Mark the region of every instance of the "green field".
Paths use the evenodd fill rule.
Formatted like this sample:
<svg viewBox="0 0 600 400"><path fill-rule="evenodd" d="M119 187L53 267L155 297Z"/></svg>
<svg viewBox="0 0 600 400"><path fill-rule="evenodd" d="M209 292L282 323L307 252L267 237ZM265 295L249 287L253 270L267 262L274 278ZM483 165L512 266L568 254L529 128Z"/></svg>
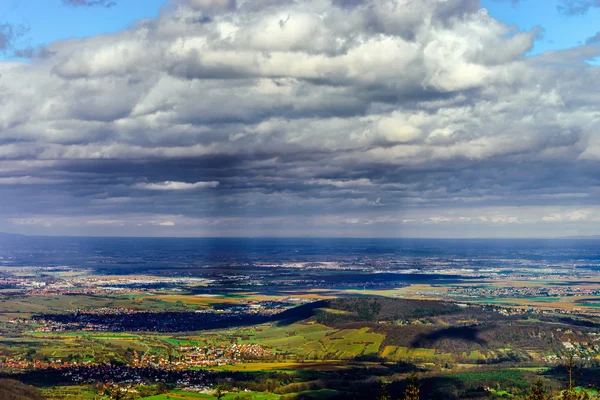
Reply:
<svg viewBox="0 0 600 400"><path fill-rule="evenodd" d="M165 394L156 395L148 397L144 397L143 400L178 400L207 399L209 400L218 398L209 394L196 393L182 390L174 390L176 391L171 391ZM272 400L279 399L280 395L251 392L243 392L241 393L228 393L224 395L222 399L227 400L233 400L243 395L245 399L252 400Z"/></svg>
<svg viewBox="0 0 600 400"><path fill-rule="evenodd" d="M240 330L231 336L239 337L238 343L257 343L275 350L276 352L303 357L307 359L349 359L363 355L376 355L386 335L371 332L369 328L337 330L318 324L295 323L289 326L281 327L274 325L263 325L248 329Z"/></svg>
<svg viewBox="0 0 600 400"><path fill-rule="evenodd" d="M585 353L598 335L580 316L554 316L540 313L507 317L485 309L458 307L444 303L430 303L399 299L358 299L329 300L323 312L295 322L275 322L224 329L180 333L63 331L59 332L36 332L37 325L30 321L21 324L8 321L6 314L0 321L4 335L0 340L5 357L47 363L105 364L156 367L157 362L167 360L165 368L211 371L217 378L210 382L236 382L226 386L237 391L226 395L223 399L288 399L300 393L302 398L324 398L340 394L340 381L345 386L362 385L372 395L374 386L384 381L400 387L410 367L423 372L423 379L439 379L461 394L484 387L492 388L496 396L517 396L524 393L534 378L554 373L542 360L544 356L557 354L547 343L561 344L566 340L589 344L578 346ZM177 300L187 295L162 295L131 298L80 296L54 296L44 304L44 297L6 299L3 307L25 307L13 311L11 316L25 317L38 308L50 313L95 306L120 306L129 301L132 308L172 310L207 306L222 301L237 302L237 297L194 298L186 304ZM182 381L174 378L162 387L150 380L145 385L128 383L131 399L214 399L210 394L173 390ZM236 343L262 346L255 358L226 351L228 360L219 359L220 364L202 368L197 363L184 365L194 355L182 347L203 347L212 352L211 361L221 356L221 348ZM53 400L64 399L80 400L109 399L98 386L79 386L79 381L72 386L43 387L44 395ZM382 315L374 316L363 308L375 302L382 303ZM64 381L48 381L46 385L66 385ZM558 298L544 298L527 300L553 302ZM247 388L253 392L237 392L238 388ZM171 390L163 394L153 395L165 390ZM37 376L36 384L44 379Z"/></svg>
<svg viewBox="0 0 600 400"><path fill-rule="evenodd" d="M409 360L431 360L437 357L435 349L419 348L410 348L398 346L385 346L380 354L381 357L387 359L394 361Z"/></svg>

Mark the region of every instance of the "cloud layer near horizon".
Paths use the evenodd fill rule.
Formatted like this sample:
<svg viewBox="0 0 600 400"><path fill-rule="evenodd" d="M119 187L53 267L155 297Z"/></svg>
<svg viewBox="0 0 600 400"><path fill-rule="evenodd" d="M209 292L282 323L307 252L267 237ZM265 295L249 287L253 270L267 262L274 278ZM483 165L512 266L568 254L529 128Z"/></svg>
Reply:
<svg viewBox="0 0 600 400"><path fill-rule="evenodd" d="M496 21L474 0L306 0L187 0L170 4L157 19L140 21L126 31L90 38L56 42L38 51L30 63L0 61L0 229L65 234L241 235L256 234L367 236L495 236L597 233L594 221L600 218L597 170L600 156L598 68L586 63L600 54L597 40L569 50L525 57L540 30L522 32Z"/></svg>

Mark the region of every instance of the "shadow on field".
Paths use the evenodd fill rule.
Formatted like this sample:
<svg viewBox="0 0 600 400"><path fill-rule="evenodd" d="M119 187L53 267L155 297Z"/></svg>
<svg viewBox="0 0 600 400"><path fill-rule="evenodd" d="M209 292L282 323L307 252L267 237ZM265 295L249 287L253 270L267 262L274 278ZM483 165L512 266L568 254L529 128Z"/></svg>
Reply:
<svg viewBox="0 0 600 400"><path fill-rule="evenodd" d="M600 367L583 367L576 365L574 371L575 380L577 385L598 388L600 384ZM566 367L563 365L559 365L549 369L544 372L544 376L561 381L568 381L568 373Z"/></svg>
<svg viewBox="0 0 600 400"><path fill-rule="evenodd" d="M584 327L595 328L596 328L600 327L600 324L594 322L589 320L579 318L567 317L559 317L558 321L565 324Z"/></svg>
<svg viewBox="0 0 600 400"><path fill-rule="evenodd" d="M275 315L272 320L276 322L278 326L287 326L300 321L310 318L314 316L316 311L329 305L329 301L325 300L319 301L303 305L287 310Z"/></svg>
<svg viewBox="0 0 600 400"><path fill-rule="evenodd" d="M487 344L485 340L479 337L482 330L480 326L476 325L470 326L452 327L436 330L426 334L419 335L411 342L411 348L430 347L436 342L447 339L454 340L459 340L476 343L483 346Z"/></svg>
<svg viewBox="0 0 600 400"><path fill-rule="evenodd" d="M71 324L73 330L81 329L90 324L103 324L108 326L110 331L121 332L187 332L234 328L255 325L272 322L280 326L286 326L312 317L317 309L324 307L329 303L325 301L318 301L313 303L302 305L282 312L275 315L264 315L249 313L231 313L183 311L144 312L133 316L126 314L96 314L88 313L46 314L34 315L33 320L52 321L65 324Z"/></svg>

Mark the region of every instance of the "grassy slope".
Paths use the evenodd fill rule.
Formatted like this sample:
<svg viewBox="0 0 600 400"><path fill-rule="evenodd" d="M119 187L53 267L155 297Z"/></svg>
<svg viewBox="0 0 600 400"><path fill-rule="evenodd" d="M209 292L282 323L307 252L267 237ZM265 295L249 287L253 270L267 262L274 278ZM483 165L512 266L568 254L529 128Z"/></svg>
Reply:
<svg viewBox="0 0 600 400"><path fill-rule="evenodd" d="M176 390L165 394L157 395L143 398L143 400L182 400L205 399L209 400L216 399L216 397L208 394L189 392L180 390ZM226 394L223 398L223 400L232 400L239 396L244 395L253 400L275 400L280 398L280 395L251 392L246 392L244 393L232 393Z"/></svg>

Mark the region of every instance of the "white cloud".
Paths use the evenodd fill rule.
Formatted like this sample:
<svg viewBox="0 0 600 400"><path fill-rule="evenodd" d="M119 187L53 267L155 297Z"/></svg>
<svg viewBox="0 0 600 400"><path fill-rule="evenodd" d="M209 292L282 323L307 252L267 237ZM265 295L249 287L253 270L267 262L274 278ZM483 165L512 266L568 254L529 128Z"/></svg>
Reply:
<svg viewBox="0 0 600 400"><path fill-rule="evenodd" d="M590 210L574 210L570 211L567 211L555 213L543 217L541 221L548 222L576 222L589 221L587 222L597 221L594 211Z"/></svg>
<svg viewBox="0 0 600 400"><path fill-rule="evenodd" d="M170 221L164 221L166 222L161 222L157 224L160 226L167 226L171 227L177 225L174 222Z"/></svg>
<svg viewBox="0 0 600 400"><path fill-rule="evenodd" d="M29 185L54 184L61 183L65 182L65 180L46 178L29 176L21 176L17 177L0 177L0 185Z"/></svg>
<svg viewBox="0 0 600 400"><path fill-rule="evenodd" d="M135 188L141 189L152 190L167 191L188 190L204 188L215 188L219 186L219 182L215 181L190 183L171 181L164 181L166 182L150 183L139 183L134 185Z"/></svg>
<svg viewBox="0 0 600 400"><path fill-rule="evenodd" d="M340 180L326 179L314 179L307 182L308 184L315 185L321 185L325 186L330 185L339 188L366 187L372 187L376 185L370 180L365 178L344 181Z"/></svg>

